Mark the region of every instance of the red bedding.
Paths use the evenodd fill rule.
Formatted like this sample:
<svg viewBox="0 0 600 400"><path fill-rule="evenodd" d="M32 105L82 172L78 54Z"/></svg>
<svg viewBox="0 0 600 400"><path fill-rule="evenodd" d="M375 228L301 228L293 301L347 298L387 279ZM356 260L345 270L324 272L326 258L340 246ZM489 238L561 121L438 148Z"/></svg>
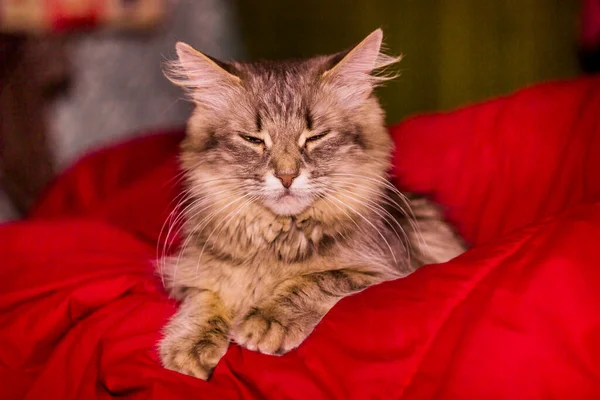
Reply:
<svg viewBox="0 0 600 400"><path fill-rule="evenodd" d="M118 396L141 399L236 398L340 399L403 398L600 399L600 77L537 86L510 96L450 113L417 117L391 128L397 144L394 173L402 187L430 194L445 206L449 217L474 248L450 263L425 267L407 278L377 286L339 302L301 347L280 358L256 353L232 345L208 383L160 368L155 349L161 327L177 306L166 297L153 270L159 232L178 191L174 156L181 133L164 133L92 154L62 176L44 196L29 220L0 227L0 399L91 399Z"/></svg>

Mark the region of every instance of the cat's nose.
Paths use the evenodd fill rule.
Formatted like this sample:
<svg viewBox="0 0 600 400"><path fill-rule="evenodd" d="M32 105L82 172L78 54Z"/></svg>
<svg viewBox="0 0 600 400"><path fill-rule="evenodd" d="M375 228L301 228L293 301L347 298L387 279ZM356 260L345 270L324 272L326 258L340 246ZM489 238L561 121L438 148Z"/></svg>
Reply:
<svg viewBox="0 0 600 400"><path fill-rule="evenodd" d="M294 179L298 176L298 173L288 174L279 174L275 173L276 177L280 180L282 184L285 188L289 188L292 184Z"/></svg>

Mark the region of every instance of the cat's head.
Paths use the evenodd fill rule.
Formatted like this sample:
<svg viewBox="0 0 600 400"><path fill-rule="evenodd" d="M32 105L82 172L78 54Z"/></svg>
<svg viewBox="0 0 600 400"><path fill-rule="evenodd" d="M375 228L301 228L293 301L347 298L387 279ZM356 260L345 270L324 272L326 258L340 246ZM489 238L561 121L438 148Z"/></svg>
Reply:
<svg viewBox="0 0 600 400"><path fill-rule="evenodd" d="M197 196L214 196L224 207L231 202L258 202L277 215L298 215L318 201L326 202L329 207L344 208L347 201L339 195L344 191L369 198L374 196L371 192L379 189L388 168L392 144L385 127L383 112L373 92L374 86L390 77L375 73L399 60L381 53L382 31L377 29L351 50L336 54L295 61L239 63L218 61L182 43L177 44L178 59L170 65L168 76L175 83L185 88L196 108L188 124L187 136L182 146L182 162L191 191Z"/></svg>

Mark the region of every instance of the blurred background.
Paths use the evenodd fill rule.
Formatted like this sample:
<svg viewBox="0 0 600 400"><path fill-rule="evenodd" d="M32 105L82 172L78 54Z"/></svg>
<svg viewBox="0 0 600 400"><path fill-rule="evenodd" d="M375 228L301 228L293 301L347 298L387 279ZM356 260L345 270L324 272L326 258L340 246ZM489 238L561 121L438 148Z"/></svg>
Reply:
<svg viewBox="0 0 600 400"><path fill-rule="evenodd" d="M163 77L160 67L164 60L173 58L175 41L184 41L217 58L244 60L260 58L279 59L335 52L352 46L377 27L383 27L389 52L405 56L399 67L402 75L379 92L391 124L414 114L450 109L507 93L538 82L572 77L599 71L600 29L600 0L353 0L255 1L207 0L0 0L0 221L17 218L26 212L40 192L54 176L93 149L159 129L183 125L191 108L181 97L181 92Z"/></svg>

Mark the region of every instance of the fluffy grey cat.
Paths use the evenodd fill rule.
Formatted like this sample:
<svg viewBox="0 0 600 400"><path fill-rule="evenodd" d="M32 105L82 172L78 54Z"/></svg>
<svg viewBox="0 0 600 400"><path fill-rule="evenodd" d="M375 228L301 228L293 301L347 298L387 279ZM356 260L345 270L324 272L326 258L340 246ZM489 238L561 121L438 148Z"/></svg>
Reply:
<svg viewBox="0 0 600 400"><path fill-rule="evenodd" d="M374 73L399 60L381 53L382 30L376 30L351 50L332 55L285 62L224 63L211 58L182 43L177 44L178 59L172 63L169 76L173 82L185 88L196 106L189 123L180 158L185 177L187 206L183 211L185 240L177 257L163 260L161 272L169 292L182 302L180 308L167 325L160 346L160 357L167 368L207 380L231 340L248 349L270 354L284 354L300 345L326 313L342 298L383 281L404 277L423 264L447 261L465 250L462 243L434 205L425 199L403 195L389 183L387 173L390 168L392 141L386 129L383 112L372 89L387 78Z"/></svg>

